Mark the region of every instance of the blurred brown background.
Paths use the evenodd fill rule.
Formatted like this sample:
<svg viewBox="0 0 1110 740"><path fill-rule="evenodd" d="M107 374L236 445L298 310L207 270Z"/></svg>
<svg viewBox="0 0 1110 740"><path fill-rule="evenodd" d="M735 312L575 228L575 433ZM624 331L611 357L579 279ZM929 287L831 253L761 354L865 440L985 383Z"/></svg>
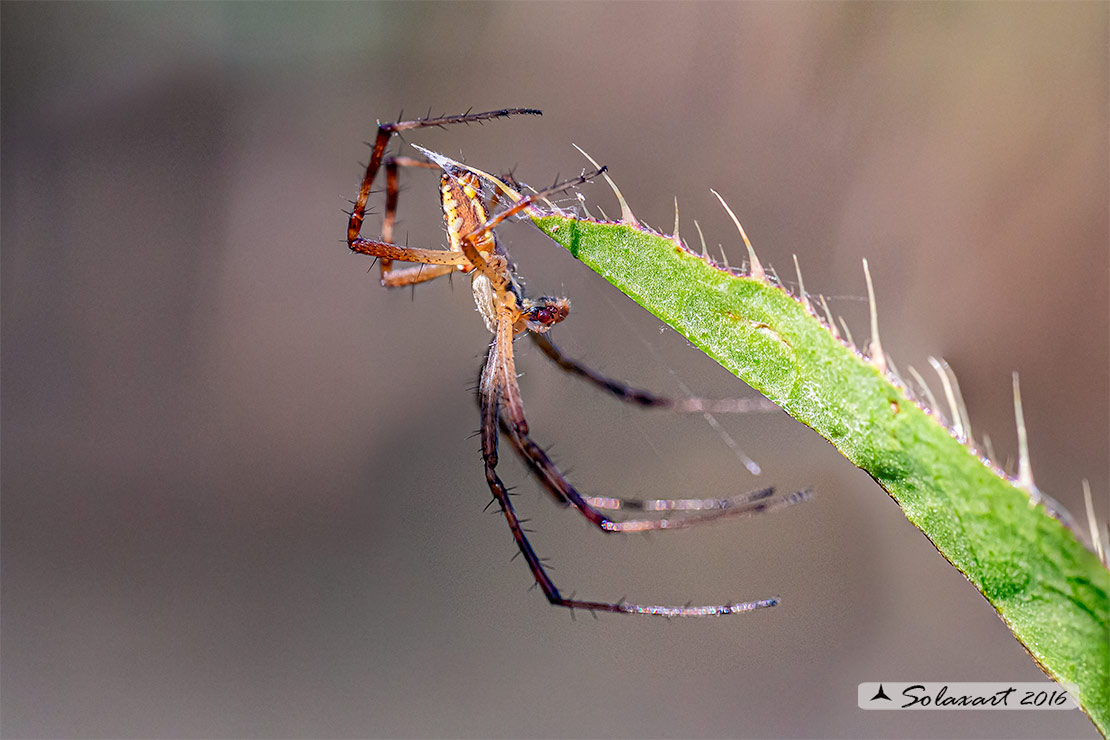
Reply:
<svg viewBox="0 0 1110 740"><path fill-rule="evenodd" d="M471 389L488 339L463 279L388 293L343 244L345 199L353 196L376 119L509 106L542 107L544 117L410 134L409 140L540 186L585 166L572 141L608 165L639 218L669 229L677 193L689 239L694 219L739 262L743 248L708 188L717 188L739 214L762 259L792 281L791 254L798 253L808 290L826 293L862 343L869 333L861 257L871 261L884 344L901 369L943 355L958 373L976 434L989 433L1000 456L1016 456L1009 373L1021 372L1036 482L1080 516L1086 476L1105 515L1108 481L1108 6L1104 4L713 5L689 4L2 4L2 18L3 734L12 737L1075 737L1095 734L1079 712L880 713L856 709L856 683L869 680L1042 680L1043 676L987 604L910 524L881 490L812 433L781 416L720 420L765 472L753 479L703 420L637 412L561 375L522 342L519 365L532 428L588 494L713 495L769 484L817 489L815 502L757 521L735 521L668 536L607 539L549 501L512 458L502 466L560 587L587 597L686 602L781 595L781 607L734 619L683 622L569 614L545 605L499 518L487 515ZM744 395L737 381L526 225L501 230L533 292L570 295L575 309L555 338L605 372L669 394ZM442 244L433 175L407 172L399 232L415 245ZM583 190L610 215L618 209L603 185Z"/></svg>

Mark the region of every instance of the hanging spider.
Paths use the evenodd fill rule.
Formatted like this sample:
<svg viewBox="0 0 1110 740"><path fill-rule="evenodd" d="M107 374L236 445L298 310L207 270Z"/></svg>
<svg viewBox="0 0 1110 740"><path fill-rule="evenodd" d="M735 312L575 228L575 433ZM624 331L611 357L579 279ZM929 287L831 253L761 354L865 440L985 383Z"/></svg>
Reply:
<svg viewBox="0 0 1110 740"><path fill-rule="evenodd" d="M757 402L738 400L670 399L632 388L605 377L563 354L546 333L568 316L570 305L566 298L526 297L507 254L496 238L494 227L513 216L535 208L538 200L583 183L604 172L603 168L525 197L506 181L418 147L428 160L385 155L386 147L394 132L459 123L477 123L515 115L541 115L535 109L506 109L489 112L426 118L379 125L371 156L349 219L347 241L350 250L379 259L382 285L388 287L410 286L455 272L470 273L476 305L493 337L477 389L481 415L481 446L487 483L534 578L551 604L575 609L665 616L706 616L741 613L777 604L776 598L702 606L654 606L567 598L561 595L529 541L497 470L499 429L559 504L573 506L603 532L639 532L680 528L727 516L749 515L773 510L806 499L805 491L777 497L771 487L724 499L631 501L583 496L574 488L530 436L515 370L513 341L524 333L563 370L586 380L626 402L684 412L745 411L761 405ZM448 250L412 248L392 243L398 196L399 167L439 169L441 202L449 241ZM381 241L360 236L372 184L382 165L386 173L386 202ZM603 510L661 511L661 518L611 519ZM503 198L513 203L495 215L491 212ZM393 262L417 263L397 270Z"/></svg>

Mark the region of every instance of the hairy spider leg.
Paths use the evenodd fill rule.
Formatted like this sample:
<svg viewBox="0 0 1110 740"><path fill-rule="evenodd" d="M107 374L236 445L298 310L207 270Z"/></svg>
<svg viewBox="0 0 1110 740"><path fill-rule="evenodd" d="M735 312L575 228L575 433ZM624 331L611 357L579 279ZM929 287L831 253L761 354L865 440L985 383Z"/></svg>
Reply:
<svg viewBox="0 0 1110 740"><path fill-rule="evenodd" d="M384 165L386 176L386 204L382 227L382 242L394 243L393 232L395 226L399 192L399 167L406 167L439 170L438 166L431 162L407 157L395 156L384 159ZM386 287L398 287L414 285L457 271L458 267L454 265L439 265L429 266L425 264L404 268L395 268L392 259L379 258L381 284Z"/></svg>
<svg viewBox="0 0 1110 740"><path fill-rule="evenodd" d="M581 495L540 447L533 440L531 444L514 433L507 424L501 429L522 460L536 476L545 489L560 506L573 506L593 524L607 533L630 533L659 530L681 529L727 517L746 517L773 512L794 504L806 502L812 498L812 492L806 489L778 495L772 486L723 497L643 499ZM678 514L670 519L632 519L616 522L600 513L606 511L635 512L655 515Z"/></svg>
<svg viewBox="0 0 1110 740"><path fill-rule="evenodd" d="M393 260L420 263L421 266L399 271L404 279L399 285L409 285L423 280L411 276L425 265L432 265L433 277L455 271L470 272L477 269L498 285L510 280L507 259L501 258L496 265L487 268L487 262L497 250L492 228L507 216L495 217L486 227L487 215L472 181L475 177L468 172L458 174L445 171L441 181L444 215L452 248L446 250L408 247L394 244L387 240L374 240L357 237L348 246L353 252L377 257L387 264ZM389 279L389 270L384 270L382 284L393 287ZM515 204L511 213L516 213L532 201ZM394 225L389 218L389 232ZM396 198L395 194L391 202L395 207Z"/></svg>
<svg viewBox="0 0 1110 740"><path fill-rule="evenodd" d="M475 228L485 222L487 213L499 204L502 194L501 189L495 187L485 203L479 198L482 183L468 175L466 185L461 184L457 173L447 182L448 172L441 170L441 165L425 160L397 156L386 158L383 163L386 173L386 207L382 228L382 242L392 243L397 210L399 189L398 171L400 167L408 167L443 171L441 182L441 203L449 233L452 237L452 251L459 251L458 241L461 237L460 230L467 226L466 219L459 219L459 209L467 207L476 211L476 224L473 219L468 226ZM466 272L470 269L447 265L428 266L424 264L406 268L395 268L391 259L378 259L381 270L381 283L385 288L415 285L457 271ZM461 187L467 191L461 199L457 197L457 192Z"/></svg>
<svg viewBox="0 0 1110 740"><path fill-rule="evenodd" d="M450 262L442 262L441 258L425 259L427 252L436 250L412 250L392 244L392 229L395 216L398 189L396 171L397 166L409 166L417 161L404 158L393 158L386 162L387 176L387 197L386 220L389 226L383 225L383 232L388 231L389 235L378 241L363 239L360 235L373 182L385 159L385 150L393 134L403 131L427 127L437 127L459 123L476 123L516 115L542 115L541 111L534 109L513 108L479 113L435 117L383 124L379 125L369 161L350 215L348 224L347 243L352 251L377 257L382 261L382 283L390 287L415 284L452 272L466 264L457 258ZM397 271L390 277L393 260L415 262L435 266L430 268L419 266ZM410 166L427 166L422 163Z"/></svg>
<svg viewBox="0 0 1110 740"><path fill-rule="evenodd" d="M398 171L400 167L408 167L441 170L441 205L450 243L449 250L432 250L441 254L454 254L450 262L443 264L431 264L425 251L406 248L411 259L404 260L418 262L418 266L395 269L391 257L380 256L381 282L384 287L396 287L414 285L457 271L466 273L475 270L474 263L469 259L459 261L459 256L464 254L461 244L465 236L470 236L479 252L494 253L496 245L492 230L482 228L488 220L488 211L500 201L500 191L495 190L487 203L480 197L482 182L477 176L465 170L443 168L437 163L404 157L390 157L385 160L386 180L386 210L382 228L382 241L360 239L350 248L363 254L372 251L378 255L390 253L385 245L392 245L398 200Z"/></svg>
<svg viewBox="0 0 1110 740"><path fill-rule="evenodd" d="M538 445L529 445L502 419L502 430L522 460L538 477L539 481L560 506L574 506L594 524L607 532L637 532L652 529L679 529L729 516L748 516L776 511L787 506L808 501L813 495L808 489L776 495L773 486L724 497L638 499L604 496L579 495L578 499L586 503L586 512L567 493L574 489L565 476ZM656 514L681 513L686 516L652 526L637 521L611 522L598 512L603 511L632 511ZM660 403L654 407L666 407Z"/></svg>
<svg viewBox="0 0 1110 740"><path fill-rule="evenodd" d="M713 521L726 517L749 516L778 510L810 499L810 493L804 490L777 496L773 487L764 488L727 498L665 499L647 502L614 498L585 497L570 483L539 445L526 433L510 428L509 437L527 465L538 475L540 481L557 501L569 503L603 532L628 533L680 529ZM664 513L662 518L641 518L616 521L603 514L601 510L649 510ZM679 512L679 516L667 516L675 512Z"/></svg>

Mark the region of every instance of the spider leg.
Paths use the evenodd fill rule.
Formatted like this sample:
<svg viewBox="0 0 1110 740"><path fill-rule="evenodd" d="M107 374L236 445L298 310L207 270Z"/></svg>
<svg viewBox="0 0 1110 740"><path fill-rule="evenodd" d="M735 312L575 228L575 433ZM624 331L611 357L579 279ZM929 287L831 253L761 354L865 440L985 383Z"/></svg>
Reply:
<svg viewBox="0 0 1110 740"><path fill-rule="evenodd" d="M541 560L530 543L516 514L506 488L496 472L500 397L504 378L503 359L496 340L490 350L480 383L481 427L482 451L487 482L493 495L498 502L518 548L527 563L535 581L551 604L572 609L672 617L716 616L741 613L777 605L778 599L772 598L746 602L699 606L659 606L612 602L589 601L563 597L546 571ZM499 318L500 323L508 322L511 331L511 316L503 311Z"/></svg>
<svg viewBox="0 0 1110 740"><path fill-rule="evenodd" d="M393 220L395 216L397 193L396 166L408 166L410 162L417 162L406 158L393 158L387 163L387 217L390 235L379 242L371 242L361 239L360 235L373 182L385 159L385 150L393 134L403 131L426 127L434 127L460 123L481 122L514 115L542 115L540 110L515 108L478 113L427 118L383 124L379 125L370 157L349 218L347 240L349 247L354 251L379 257L382 262L382 284L408 285L417 282L407 276L399 282L390 283L386 278L392 260L423 262L430 264L445 264L440 262L421 259L406 260L404 256L386 250L382 252L368 251L374 244L391 246ZM392 177L388 173L389 169L394 170ZM427 166L422 163L411 166ZM447 274L446 270L435 274Z"/></svg>
<svg viewBox="0 0 1110 740"><path fill-rule="evenodd" d="M513 435L510 428L502 417L501 422L501 429L520 457L538 477L544 488L555 500L558 505L565 507L570 506L571 502L566 497L559 488L549 485L547 478L532 464L518 438ZM479 405L481 405L481 398L479 397ZM602 505L596 508L604 508ZM586 497L588 501L590 497Z"/></svg>
<svg viewBox="0 0 1110 740"><path fill-rule="evenodd" d="M530 332L531 339L560 369L586 380L622 401L648 408L661 408L677 413L758 413L776 411L780 408L768 399L761 397L741 399L711 399L697 398L673 399L635 388L602 375L584 364L566 355L550 338L549 334ZM647 499L642 500L584 496L585 500L596 509L655 512L703 512L720 509L733 509L749 503L754 495L765 491L756 491L723 498ZM792 503L809 498L809 493L792 493L788 497ZM567 502L548 485L548 490L562 502ZM526 456L523 447L518 446L518 451Z"/></svg>
<svg viewBox="0 0 1110 740"><path fill-rule="evenodd" d="M385 212L382 225L382 242L391 243L396 220L399 192L399 167L407 167L436 170L440 170L439 165L429 161L400 156L386 158L383 162L386 174L386 199ZM414 285L432 280L443 275L449 275L458 269L455 265L437 265L430 267L425 263L418 266L403 268L394 268L392 258L379 258L381 284L388 288Z"/></svg>
<svg viewBox="0 0 1110 740"><path fill-rule="evenodd" d="M482 113L435 117L379 125L371 155L349 220L347 240L349 244L358 238L365 215L365 211L372 184L382 163L386 146L393 134L402 131L425 127L432 127L458 123L480 122L513 115L524 114L541 115L541 111L530 109L504 109Z"/></svg>
<svg viewBox="0 0 1110 740"><path fill-rule="evenodd" d="M599 511L642 511L647 514L684 513L688 518L688 526L697 524L707 512L730 510L733 515L755 514L750 505L764 500L768 507L762 510L774 510L809 500L813 494L808 490L799 490L784 496L778 496L773 500L767 500L775 495L775 488L759 488L723 498L619 498L612 496L582 496L586 503ZM534 465L521 440L513 435L512 430L502 419L502 432L524 462L537 476L547 492L559 506L572 506L572 501L563 493L564 486L553 483L552 478L545 475L541 467ZM720 517L709 517L709 522Z"/></svg>
<svg viewBox="0 0 1110 740"><path fill-rule="evenodd" d="M806 489L776 496L773 488L763 488L723 498L643 499L628 499L612 497L588 496L582 497L594 508L604 511L633 511L654 513L681 512L688 514L686 526L699 523L705 519L712 520L719 517L705 517L704 513L721 511L723 515L764 513L812 499L812 492ZM760 501L764 501L764 509L743 508Z"/></svg>
<svg viewBox="0 0 1110 740"><path fill-rule="evenodd" d="M439 169L434 163L408 157L396 156L385 158L384 163L386 175L386 203L382 226L381 242L392 243L399 196L399 180L398 171L400 167L408 167L428 169ZM393 269L393 260L388 258L379 258L381 284L386 287L399 287L427 281L452 272L452 267L439 267L432 269L417 267L398 269Z"/></svg>
<svg viewBox="0 0 1110 740"><path fill-rule="evenodd" d="M396 156L387 158L384 163L386 172L386 204L382 227L382 241L392 242L399 195L399 178L398 171L400 167L408 167L438 170L438 166L433 163L408 157Z"/></svg>
<svg viewBox="0 0 1110 740"><path fill-rule="evenodd" d="M637 499L584 495L580 496L588 506L599 511L643 512L649 514L661 514L671 512L686 514L688 520L683 526L697 524L705 513L729 510L732 515L755 514L750 505L763 500L767 506L762 510L776 510L795 503L807 502L813 496L809 490L796 491L784 496L775 496L774 488L762 488L728 497L665 499ZM501 418L501 430L522 460L537 477L544 488L557 504L564 507L574 505L565 492L568 485L561 481L565 478L548 459L552 475L545 471L546 466L536 464L522 439L513 435L511 427ZM672 524L668 529L682 528ZM711 521L720 517L711 517L706 521ZM636 529L614 531L641 531Z"/></svg>
<svg viewBox="0 0 1110 740"><path fill-rule="evenodd" d="M762 500L767 505L762 511L775 510L790 505L807 501L813 496L809 490L794 491L789 494L776 496L773 488L763 488L723 498L639 499L583 495L582 499L591 507L599 511L631 511L658 514L670 512L680 512L687 515L687 526L699 523L706 513L729 510L734 515L759 513L752 510L751 504ZM559 506L571 506L572 502L564 492L564 486L556 482L534 463L521 440L512 434L511 428L502 420L502 431L521 458L537 476L544 488ZM711 517L706 521L712 521L719 517ZM635 529L619 531L640 531ZM681 528L673 526L667 528Z"/></svg>
<svg viewBox="0 0 1110 740"><path fill-rule="evenodd" d="M592 523L604 532L627 533L681 529L728 517L749 516L775 511L811 499L811 493L806 490L777 495L771 487L756 490L725 498L667 499L632 500L619 498L583 496L564 476L542 448L527 435L510 431L509 436L524 461L537 475L544 486L557 501L571 504ZM662 518L639 518L616 521L605 515L603 510L619 510L663 513Z"/></svg>
<svg viewBox="0 0 1110 740"><path fill-rule="evenodd" d="M516 374L513 348L514 328L514 318L507 312L502 312L503 314L497 325L496 343L498 363L501 379L499 384L505 404L505 411L508 417L511 434L528 434L528 429Z"/></svg>
<svg viewBox="0 0 1110 740"><path fill-rule="evenodd" d="M530 337L546 356L564 371L587 381L625 402L649 408L662 408L678 413L756 413L778 411L779 407L764 397L728 399L714 399L694 398L676 399L662 396L630 386L602 375L580 362L568 356L545 334L530 332Z"/></svg>
<svg viewBox="0 0 1110 740"><path fill-rule="evenodd" d="M449 275L458 271L458 267L453 265L435 265L429 266L425 263L418 266L398 269L397 268L383 269L381 284L387 288L407 286L427 282L443 275Z"/></svg>
<svg viewBox="0 0 1110 740"><path fill-rule="evenodd" d="M774 488L766 488L726 498L628 500L613 498L585 497L570 483L539 445L529 436L514 367L512 341L512 316L499 321L494 346L498 369L498 385L501 397L506 400L508 420L504 425L507 435L524 461L537 475L547 490L558 502L571 504L601 531L624 533L683 528L722 518L770 512L809 499L807 490L776 497ZM643 518L615 521L602 513L602 509L662 512L662 518ZM666 516L675 513L680 516Z"/></svg>
<svg viewBox="0 0 1110 740"><path fill-rule="evenodd" d="M439 249L427 249L406 247L382 241L372 240L357 237L349 246L351 250L358 253L385 259L421 263L432 265L468 266L471 265L463 253Z"/></svg>

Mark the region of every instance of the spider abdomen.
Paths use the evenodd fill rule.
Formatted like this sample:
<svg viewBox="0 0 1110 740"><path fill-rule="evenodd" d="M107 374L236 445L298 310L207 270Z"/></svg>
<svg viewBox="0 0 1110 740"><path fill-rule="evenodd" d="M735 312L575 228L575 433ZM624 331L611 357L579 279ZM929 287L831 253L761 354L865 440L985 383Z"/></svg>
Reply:
<svg viewBox="0 0 1110 740"><path fill-rule="evenodd" d="M462 251L462 239L468 236L477 250L487 257L494 253L496 246L492 231L482 229L488 219L487 209L481 195L481 181L476 175L464 170L445 171L441 178L441 196L445 223L451 251Z"/></svg>

